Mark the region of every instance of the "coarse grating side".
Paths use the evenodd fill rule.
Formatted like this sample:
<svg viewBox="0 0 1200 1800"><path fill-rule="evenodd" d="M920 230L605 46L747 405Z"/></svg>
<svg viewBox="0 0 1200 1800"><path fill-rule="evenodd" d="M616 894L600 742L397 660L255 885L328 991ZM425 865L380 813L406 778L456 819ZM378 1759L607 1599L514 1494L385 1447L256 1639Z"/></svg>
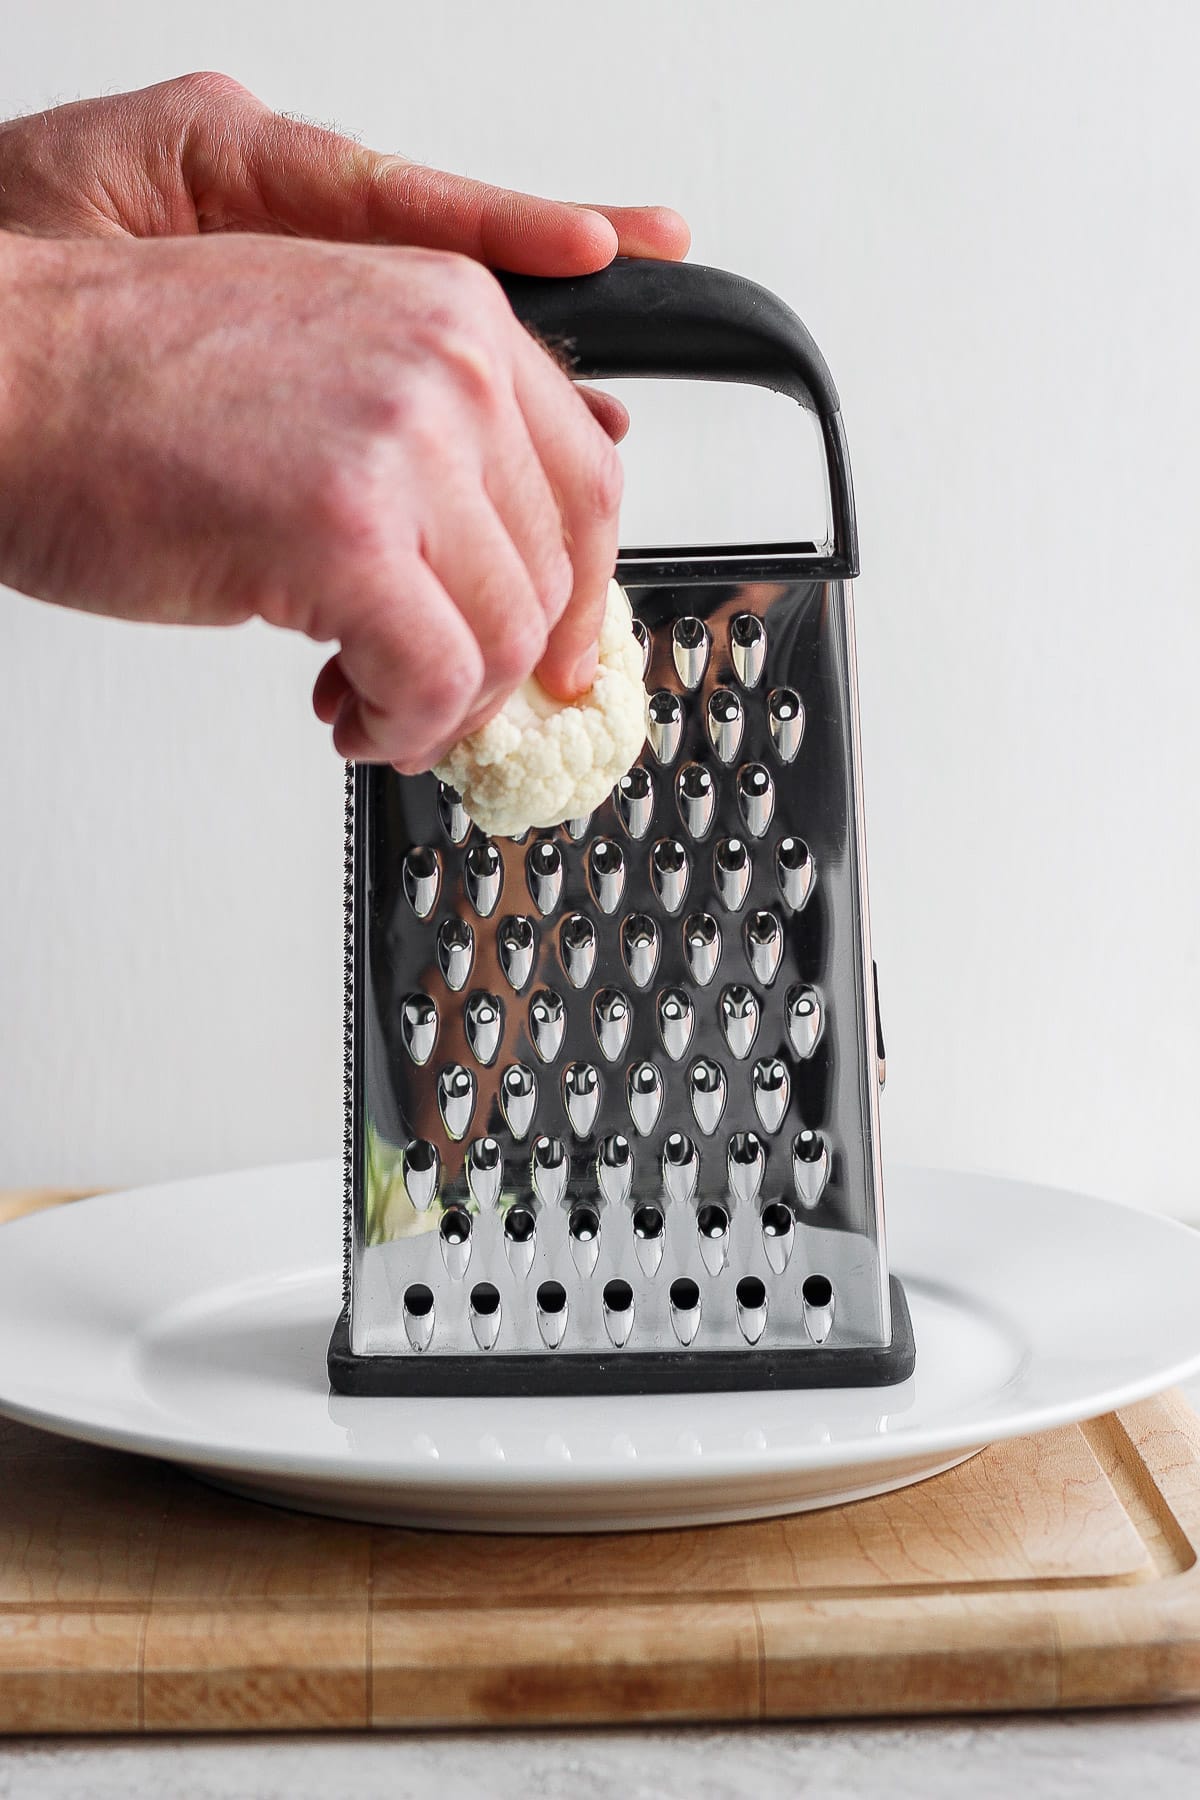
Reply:
<svg viewBox="0 0 1200 1800"><path fill-rule="evenodd" d="M625 578L646 641L651 740L634 770L591 819L516 840L486 840L436 780L360 769L360 874L367 910L357 972L367 1004L359 1126L365 1178L354 1197L354 1349L395 1355L570 1354L591 1350L717 1350L887 1344L891 1334L875 1153L876 1041L861 902L856 755L849 698L853 659L846 591L842 583L638 585Z"/></svg>

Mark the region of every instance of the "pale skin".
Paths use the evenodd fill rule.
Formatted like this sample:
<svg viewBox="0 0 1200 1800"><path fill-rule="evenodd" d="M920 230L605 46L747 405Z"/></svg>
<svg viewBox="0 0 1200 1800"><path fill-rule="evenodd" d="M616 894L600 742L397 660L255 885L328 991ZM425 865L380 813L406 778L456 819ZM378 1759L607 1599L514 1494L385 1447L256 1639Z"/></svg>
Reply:
<svg viewBox="0 0 1200 1800"><path fill-rule="evenodd" d="M616 553L624 409L611 397L579 387L517 323L489 267L556 276L594 272L618 254L682 257L688 228L669 208L584 207L508 192L370 151L338 134L278 116L229 78L205 73L0 124L0 582L41 599L122 618L214 625L260 618L338 647L316 681L314 706L341 755L419 772L485 719L533 670L561 700L587 690L595 664L595 641Z"/></svg>

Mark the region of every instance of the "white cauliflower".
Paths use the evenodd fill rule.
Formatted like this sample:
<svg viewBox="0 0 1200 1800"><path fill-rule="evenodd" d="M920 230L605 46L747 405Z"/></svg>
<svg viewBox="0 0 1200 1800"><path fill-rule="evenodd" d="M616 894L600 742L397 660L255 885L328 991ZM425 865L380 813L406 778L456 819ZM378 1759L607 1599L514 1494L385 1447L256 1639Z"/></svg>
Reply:
<svg viewBox="0 0 1200 1800"><path fill-rule="evenodd" d="M635 763L646 738L647 718L641 647L633 633L631 611L619 583L611 581L599 641L599 665L591 689L572 703L556 702L531 675L492 719L454 747L433 772L459 792L468 816L488 835L517 836L530 827L550 827L591 812Z"/></svg>

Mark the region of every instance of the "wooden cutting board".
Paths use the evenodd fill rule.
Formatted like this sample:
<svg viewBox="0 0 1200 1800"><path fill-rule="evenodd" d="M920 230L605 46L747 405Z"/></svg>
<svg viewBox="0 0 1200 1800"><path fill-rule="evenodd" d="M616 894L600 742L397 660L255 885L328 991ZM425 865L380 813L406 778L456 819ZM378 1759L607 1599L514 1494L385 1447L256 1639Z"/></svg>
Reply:
<svg viewBox="0 0 1200 1800"><path fill-rule="evenodd" d="M899 1493L817 1513L746 1525L583 1538L456 1536L355 1525L291 1514L221 1495L168 1466L91 1448L0 1420L0 1732L136 1732L789 1718L1149 1703L1200 1697L1200 1423L1179 1395L1166 1395L1092 1422L995 1447L955 1470ZM15 1198L0 1197L0 1219L30 1207Z"/></svg>

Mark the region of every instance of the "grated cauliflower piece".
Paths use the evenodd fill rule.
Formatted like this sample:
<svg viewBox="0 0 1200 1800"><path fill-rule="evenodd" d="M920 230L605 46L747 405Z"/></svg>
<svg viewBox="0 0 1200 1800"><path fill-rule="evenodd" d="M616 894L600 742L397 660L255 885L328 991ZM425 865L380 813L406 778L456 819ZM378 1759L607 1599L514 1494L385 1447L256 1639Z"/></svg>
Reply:
<svg viewBox="0 0 1200 1800"><path fill-rule="evenodd" d="M599 664L592 688L574 702L558 703L532 675L517 689L497 715L453 748L433 772L457 791L470 818L488 835L517 836L530 827L550 827L591 812L635 763L646 739L647 699L642 676L642 650L633 632L631 610L620 585L612 580L599 639Z"/></svg>

